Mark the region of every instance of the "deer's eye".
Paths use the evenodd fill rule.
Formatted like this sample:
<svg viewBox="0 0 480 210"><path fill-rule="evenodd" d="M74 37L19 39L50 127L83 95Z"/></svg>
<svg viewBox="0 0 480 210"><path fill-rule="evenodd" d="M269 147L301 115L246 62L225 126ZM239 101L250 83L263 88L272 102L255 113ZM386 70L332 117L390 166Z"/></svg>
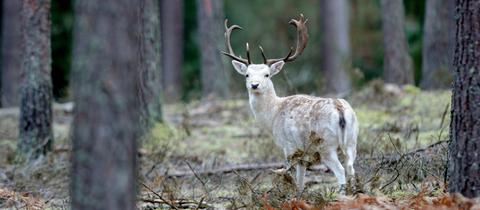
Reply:
<svg viewBox="0 0 480 210"><path fill-rule="evenodd" d="M268 78L269 76L269 74L266 74L265 77Z"/></svg>
<svg viewBox="0 0 480 210"><path fill-rule="evenodd" d="M250 76L247 74L244 76L248 78Z"/></svg>

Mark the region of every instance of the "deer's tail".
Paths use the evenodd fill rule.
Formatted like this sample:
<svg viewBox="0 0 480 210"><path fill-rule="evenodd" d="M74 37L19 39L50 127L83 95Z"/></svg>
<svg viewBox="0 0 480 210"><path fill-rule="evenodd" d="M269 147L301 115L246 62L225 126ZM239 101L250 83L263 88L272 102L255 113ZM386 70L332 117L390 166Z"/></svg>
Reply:
<svg viewBox="0 0 480 210"><path fill-rule="evenodd" d="M339 116L339 120L340 136L340 146L341 150L345 153L346 143L347 145L346 130L345 109L340 101L341 100L335 99L335 100L335 107L338 112Z"/></svg>
<svg viewBox="0 0 480 210"><path fill-rule="evenodd" d="M346 131L346 123L343 113L339 118L339 124L341 136L341 140L340 145L342 146L340 146L343 152L345 153L345 149L347 144Z"/></svg>

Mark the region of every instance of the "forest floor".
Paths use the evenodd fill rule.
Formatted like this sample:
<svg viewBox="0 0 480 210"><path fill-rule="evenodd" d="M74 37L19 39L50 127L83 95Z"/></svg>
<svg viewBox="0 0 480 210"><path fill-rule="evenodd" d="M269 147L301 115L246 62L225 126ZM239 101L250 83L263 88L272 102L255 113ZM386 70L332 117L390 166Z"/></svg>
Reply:
<svg viewBox="0 0 480 210"><path fill-rule="evenodd" d="M299 198L295 198L296 191L290 174L278 175L270 171L282 166L282 155L270 136L256 124L250 112L246 99L219 101L208 100L165 106L166 124L156 124L150 133L142 139L139 155L140 164L138 209L167 209L171 207L181 209L322 209L415 209L426 208L461 209L480 208L479 200L466 199L460 195L445 193L445 173L447 142L449 132L450 112L450 91L425 92L410 86L401 88L374 82L361 91L347 98L355 109L360 123L360 131L357 150L358 157L355 163L356 177L347 185L347 196L339 195L336 190L334 177L327 169L307 171L306 188ZM16 165L14 160L16 144L18 109L0 109L0 157L7 157L0 159L0 208L69 209L69 174L71 145L70 141L71 105L58 105L54 110L55 149L51 154L33 163Z"/></svg>

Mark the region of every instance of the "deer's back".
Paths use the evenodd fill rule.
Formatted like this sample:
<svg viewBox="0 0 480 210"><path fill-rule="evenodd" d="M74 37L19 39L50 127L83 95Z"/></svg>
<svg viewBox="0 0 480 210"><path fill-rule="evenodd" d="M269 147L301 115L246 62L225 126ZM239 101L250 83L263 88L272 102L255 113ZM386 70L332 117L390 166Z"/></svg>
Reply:
<svg viewBox="0 0 480 210"><path fill-rule="evenodd" d="M277 145L287 150L287 153L293 153L296 149L308 147L312 140L321 140L321 147L325 149L338 146L339 128L341 121L341 117L350 117L348 116L341 116L346 113L353 113L349 104L345 100L341 99L323 98L304 95L295 95L284 98L276 105L277 113L273 120L272 132Z"/></svg>

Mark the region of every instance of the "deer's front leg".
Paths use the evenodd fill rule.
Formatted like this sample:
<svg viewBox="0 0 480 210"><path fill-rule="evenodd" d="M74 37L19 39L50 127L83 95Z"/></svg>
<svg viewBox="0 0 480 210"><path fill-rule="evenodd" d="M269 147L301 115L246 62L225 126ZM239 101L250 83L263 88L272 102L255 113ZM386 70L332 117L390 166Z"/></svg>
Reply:
<svg viewBox="0 0 480 210"><path fill-rule="evenodd" d="M304 187L304 179L306 171L306 167L305 164L301 164L301 163L295 165L296 171L296 175L297 193L297 197L300 198L302 193L303 193Z"/></svg>

